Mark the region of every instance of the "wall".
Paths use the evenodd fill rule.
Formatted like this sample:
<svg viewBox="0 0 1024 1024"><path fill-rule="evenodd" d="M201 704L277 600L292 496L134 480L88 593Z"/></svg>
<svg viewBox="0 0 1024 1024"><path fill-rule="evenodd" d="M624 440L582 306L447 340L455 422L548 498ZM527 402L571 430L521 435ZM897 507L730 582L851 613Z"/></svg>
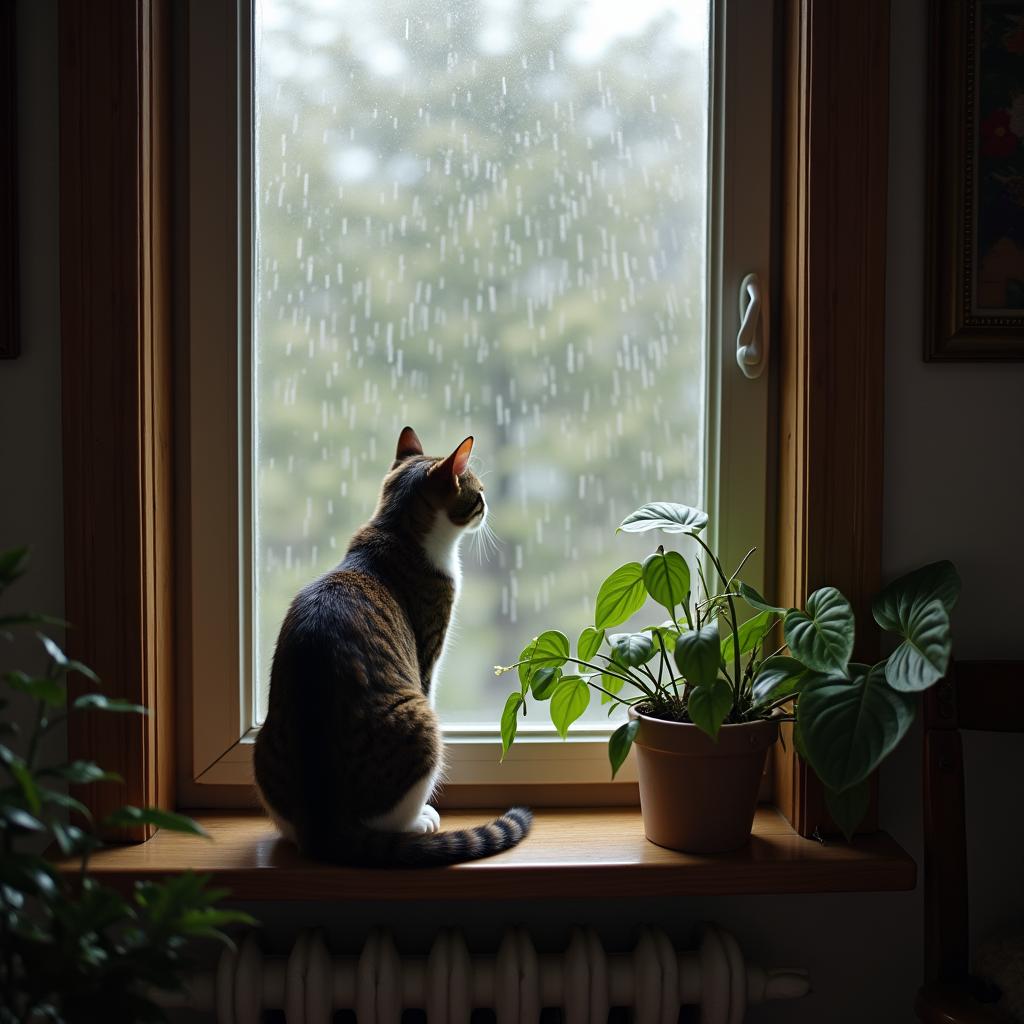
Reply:
<svg viewBox="0 0 1024 1024"><path fill-rule="evenodd" d="M45 612L58 617L63 613L63 563L58 272L58 111L56 53L56 0L20 1L17 10L18 169L20 184L21 357L0 365L0 549L31 546L31 571L12 588L6 607ZM13 651L5 650L0 668L40 668L40 646L31 632L17 640ZM63 734L54 730L49 751L59 751L64 743ZM60 641L60 630L52 633Z"/></svg>
<svg viewBox="0 0 1024 1024"><path fill-rule="evenodd" d="M1021 456L1024 451L1024 366L927 365L921 359L923 237L925 0L893 0L886 415L885 570L888 575L941 556L956 560L964 579L964 595L955 619L957 652L964 656L1023 656L1016 582L1024 567L1016 530L1022 493ZM800 1005L780 1004L751 1013L754 1021L905 1022L920 975L920 895L904 894L622 902L606 899L580 904L452 908L424 903L416 908L324 907L315 921L284 905L254 907L281 939L301 925L322 924L344 941L370 922L390 922L409 939L422 941L441 925L465 924L485 942L512 920L534 926L543 946L561 943L571 922L593 922L620 948L630 947L635 922L659 923L683 941L703 919L713 919L737 932L751 957L767 965L803 965L812 971L815 993ZM24 356L14 363L0 363L0 459L5 487L0 509L0 545L27 542L35 546L34 571L20 587L20 603L59 613L62 606L57 219L56 3L52 0L20 0L18 7L21 135ZM1005 821L1002 803L1005 779L1020 779L1024 744L1012 738L976 736L967 741L974 922L980 932L1024 906L1019 851L1024 849L1024 829L1017 814ZM920 858L919 740L912 736L883 771L883 825Z"/></svg>

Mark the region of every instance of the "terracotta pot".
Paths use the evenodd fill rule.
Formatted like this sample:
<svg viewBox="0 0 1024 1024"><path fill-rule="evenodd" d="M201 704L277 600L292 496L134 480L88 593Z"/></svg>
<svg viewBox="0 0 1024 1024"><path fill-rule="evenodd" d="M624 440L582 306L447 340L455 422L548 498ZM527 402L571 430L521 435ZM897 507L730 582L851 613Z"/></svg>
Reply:
<svg viewBox="0 0 1024 1024"><path fill-rule="evenodd" d="M647 838L658 845L685 852L702 853L722 852L738 848L749 839L767 752L778 736L778 724L772 720L722 726L716 743L693 724L664 721L641 714L631 708L628 715L641 723L634 742L636 746L642 816Z"/></svg>

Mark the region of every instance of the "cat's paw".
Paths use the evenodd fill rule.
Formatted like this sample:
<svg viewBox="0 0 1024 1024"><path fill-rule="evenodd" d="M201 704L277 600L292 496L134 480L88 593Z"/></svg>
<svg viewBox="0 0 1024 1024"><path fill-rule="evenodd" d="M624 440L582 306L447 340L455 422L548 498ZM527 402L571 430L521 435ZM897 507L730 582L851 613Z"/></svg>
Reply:
<svg viewBox="0 0 1024 1024"><path fill-rule="evenodd" d="M410 831L417 834L431 834L439 831L440 825L440 818L438 812L433 808L428 805L423 808L418 817L413 823Z"/></svg>

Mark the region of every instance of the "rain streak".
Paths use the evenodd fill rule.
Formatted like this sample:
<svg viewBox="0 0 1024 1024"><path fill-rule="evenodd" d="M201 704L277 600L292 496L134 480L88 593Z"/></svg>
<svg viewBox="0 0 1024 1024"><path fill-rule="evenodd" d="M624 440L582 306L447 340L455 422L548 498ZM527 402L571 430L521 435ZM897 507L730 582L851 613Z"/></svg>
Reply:
<svg viewBox="0 0 1024 1024"><path fill-rule="evenodd" d="M496 723L508 683L494 678L491 665L511 662L530 636L554 623L576 631L593 621L592 594L612 568L649 552L649 538L615 536L615 525L638 504L656 497L701 504L704 448L708 0L571 0L537 3L520 0L262 0L256 7L254 363L257 706L263 708L270 656L282 617L297 588L341 559L353 529L370 517L401 426L412 423L430 454L446 454L470 432L477 438L473 465L484 480L497 543L463 542L464 587L441 679L439 709L448 723Z"/></svg>

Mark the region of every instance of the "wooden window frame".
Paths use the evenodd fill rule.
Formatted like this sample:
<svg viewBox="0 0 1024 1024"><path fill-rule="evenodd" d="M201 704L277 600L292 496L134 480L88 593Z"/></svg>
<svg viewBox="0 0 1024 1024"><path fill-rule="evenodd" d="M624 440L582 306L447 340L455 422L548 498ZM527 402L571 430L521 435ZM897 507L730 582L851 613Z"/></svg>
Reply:
<svg viewBox="0 0 1024 1024"><path fill-rule="evenodd" d="M60 11L61 128L61 298L63 383L66 591L71 653L99 670L108 693L149 704L152 716L87 716L74 721L68 735L71 757L96 758L125 777L124 788L107 784L82 795L100 812L123 800L174 806L174 483L171 468L173 361L170 294L169 10L162 0L65 0ZM869 623L869 601L880 580L888 109L888 0L836 5L832 0L777 0L784 25L785 70L779 107L783 117L778 311L777 594L794 603L825 581L839 587L851 598L861 624ZM801 836L828 826L821 790L790 744L775 750L774 800ZM861 641L860 657L870 657L873 640Z"/></svg>

